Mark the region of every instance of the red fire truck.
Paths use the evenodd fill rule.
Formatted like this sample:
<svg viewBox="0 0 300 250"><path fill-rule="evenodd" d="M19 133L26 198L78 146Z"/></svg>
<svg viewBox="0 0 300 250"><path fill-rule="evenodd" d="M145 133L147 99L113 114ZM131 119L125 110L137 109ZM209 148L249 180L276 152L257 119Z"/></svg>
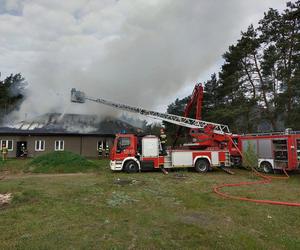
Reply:
<svg viewBox="0 0 300 250"><path fill-rule="evenodd" d="M231 155L234 151L232 144L228 137L232 136L227 125L219 124L196 119L152 111L113 102L102 99L97 99L90 97L86 97L83 92L72 89L71 94L71 102L83 103L87 100L99 103L122 110L139 114L152 118L168 122L185 127L190 128L190 132L193 142L185 145L179 149L164 151L161 146L159 138L151 135L140 138L132 134L117 134L113 148L111 150L111 163L110 165L112 170L124 170L127 172L136 172L141 170L161 168L174 168L193 167L199 172L205 172L209 170L213 167L218 167L222 168L231 166ZM231 148L232 152L228 149Z"/></svg>
<svg viewBox="0 0 300 250"><path fill-rule="evenodd" d="M293 132L288 130L283 133L263 134L237 135L230 133L228 126L186 117L195 98L197 101L197 110L201 112L201 106L202 98L203 88L196 85L198 93L193 92L193 97L187 106L184 116L180 116L152 111L117 103L100 98L96 99L91 97L87 97L83 92L72 89L71 94L71 101L77 103L83 103L87 100L92 101L122 110L135 113L163 121L175 124L179 126L190 128L190 135L192 139L192 143L186 144L179 149L162 150L159 138L150 135L140 138L132 134L117 134L115 140L113 148L111 150L111 161L110 165L112 170L134 172L151 169L164 168L168 169L173 168L187 167L194 168L199 172L205 172L215 167L222 168L241 164L243 154L251 148L258 159L258 168L265 172L269 173L275 170L280 169L293 170L299 168L300 158L300 133ZM197 119L202 116L196 114Z"/></svg>
<svg viewBox="0 0 300 250"><path fill-rule="evenodd" d="M159 138L152 136L146 136L141 138L140 143L138 137L132 134L117 134L114 145L112 149L110 166L112 170L123 170L129 173L145 170L149 170L162 167L166 169L188 167L194 167L197 172L205 172L210 170L214 167L228 167L234 165L232 155L237 155L237 149L233 146L229 144L222 149L217 147L198 150L193 144L187 144L180 149L171 149L164 153L161 148ZM258 169L266 173L271 173L275 170L280 170L284 169L290 171L300 168L300 132L288 131L280 133L240 135L233 136L233 141L237 143L238 149L243 153L247 152L251 147L258 160Z"/></svg>
<svg viewBox="0 0 300 250"><path fill-rule="evenodd" d="M117 134L114 145L111 152L111 159L110 166L112 170L123 170L129 173L132 172L136 172L144 170L151 170L161 168L169 169L172 168L179 168L194 167L197 172L206 172L213 167L227 167L231 166L229 150L225 149L221 150L220 149L202 150L193 150L187 147L183 147L180 149L162 151L159 138L155 136L150 135L139 138L132 134Z"/></svg>
<svg viewBox="0 0 300 250"><path fill-rule="evenodd" d="M258 160L258 169L269 174L275 170L280 170L284 169L290 171L300 168L300 132L292 131L288 129L284 132L254 134L242 135L240 136L239 145L241 152L246 152L251 147Z"/></svg>

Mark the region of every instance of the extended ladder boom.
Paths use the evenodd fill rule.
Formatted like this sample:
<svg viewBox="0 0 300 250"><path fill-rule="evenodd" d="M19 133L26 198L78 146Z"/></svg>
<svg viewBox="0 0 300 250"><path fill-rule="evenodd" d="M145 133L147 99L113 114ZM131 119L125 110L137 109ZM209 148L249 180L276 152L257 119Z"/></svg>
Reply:
<svg viewBox="0 0 300 250"><path fill-rule="evenodd" d="M121 104L106 100L101 98L96 98L88 97L82 92L72 88L71 93L71 101L77 103L83 103L87 100L95 102L129 112L135 113L159 120L164 121L181 126L190 128L194 128L203 129L209 125L214 127L214 132L220 134L230 133L228 126L226 125L203 121L171 114L163 113L152 111L146 110L142 108L129 106L130 105Z"/></svg>

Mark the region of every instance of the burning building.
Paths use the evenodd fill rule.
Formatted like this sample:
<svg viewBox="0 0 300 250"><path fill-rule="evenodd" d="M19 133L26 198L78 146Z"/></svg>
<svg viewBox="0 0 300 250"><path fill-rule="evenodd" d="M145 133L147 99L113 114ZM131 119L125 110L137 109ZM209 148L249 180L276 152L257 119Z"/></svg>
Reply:
<svg viewBox="0 0 300 250"><path fill-rule="evenodd" d="M19 123L2 127L0 127L0 149L4 144L8 149L8 157L20 157L22 154L22 147L25 147L29 157L34 157L38 155L55 151L69 151L90 158L96 158L98 155L98 147L106 148L106 144L111 148L114 138L116 133L126 132L135 133L137 129L131 125L123 121L108 118L100 120L97 116L87 115L67 114L63 116L60 114L48 114L29 121L23 121Z"/></svg>

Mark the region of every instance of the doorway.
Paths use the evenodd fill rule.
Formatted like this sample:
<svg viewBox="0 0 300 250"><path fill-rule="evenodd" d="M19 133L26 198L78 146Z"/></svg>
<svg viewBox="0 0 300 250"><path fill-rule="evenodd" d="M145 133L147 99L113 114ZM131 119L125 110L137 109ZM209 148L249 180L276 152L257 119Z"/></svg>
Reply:
<svg viewBox="0 0 300 250"><path fill-rule="evenodd" d="M25 141L19 141L17 142L16 153L16 157L26 157L27 155L27 142Z"/></svg>

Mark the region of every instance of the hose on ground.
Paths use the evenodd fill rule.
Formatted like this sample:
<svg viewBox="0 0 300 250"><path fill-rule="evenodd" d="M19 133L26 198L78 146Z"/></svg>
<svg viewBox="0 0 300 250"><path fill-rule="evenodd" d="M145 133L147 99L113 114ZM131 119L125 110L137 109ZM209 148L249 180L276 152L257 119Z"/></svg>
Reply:
<svg viewBox="0 0 300 250"><path fill-rule="evenodd" d="M265 184L269 184L273 181L272 180L269 176L267 178L266 176L263 180L254 182L245 182L226 184L222 184L215 187L214 187L213 191L217 194L225 198L233 199L238 200L250 202L267 204L276 205L293 206L300 207L300 203L288 202L279 201L267 200L254 199L245 197L236 196L228 194L229 193L221 192L220 190L225 187L232 187L245 186L254 185Z"/></svg>
<svg viewBox="0 0 300 250"><path fill-rule="evenodd" d="M250 185L270 184L271 183L273 179L288 179L289 177L288 172L287 174L286 169L283 169L285 176L273 176L265 175L257 171L255 168L251 167L251 168L255 175L263 179L259 181L249 182L242 182L236 183L222 184L217 186L213 188L213 191L217 194L225 198L238 200L243 201L252 202L260 204L265 204L278 205L289 206L300 207L300 203L294 202L275 201L271 200L266 200L254 199L250 198L231 195L225 192L220 191L222 188L229 187L249 186ZM233 146L234 144L240 154L241 155L242 155L241 151L238 148L234 143L231 137L228 137L232 140Z"/></svg>

